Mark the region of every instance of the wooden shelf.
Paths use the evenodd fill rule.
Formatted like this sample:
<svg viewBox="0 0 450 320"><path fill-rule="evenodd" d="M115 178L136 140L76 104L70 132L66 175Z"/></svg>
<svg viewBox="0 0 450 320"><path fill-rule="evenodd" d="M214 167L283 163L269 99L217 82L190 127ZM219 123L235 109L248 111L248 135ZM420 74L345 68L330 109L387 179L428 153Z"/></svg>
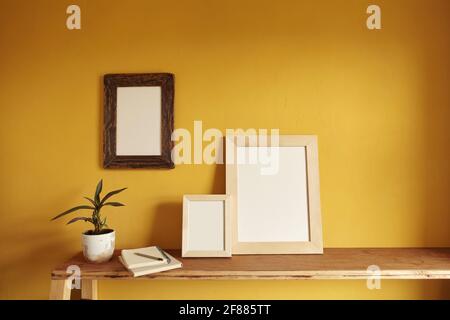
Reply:
<svg viewBox="0 0 450 320"><path fill-rule="evenodd" d="M51 275L53 280L63 280L67 278L66 270L69 265L78 265L81 269L82 280L120 279L253 279L363 279L371 277L375 274L367 270L370 265L377 265L380 269L380 277L384 279L450 279L450 248L365 248L361 249L351 248L330 248L324 250L324 255L245 255L228 258L180 258L180 250L168 250L173 256L182 261L183 268L135 278L122 265L117 258L121 251L116 250L115 255L110 262L102 264L86 263L81 253L54 269Z"/></svg>

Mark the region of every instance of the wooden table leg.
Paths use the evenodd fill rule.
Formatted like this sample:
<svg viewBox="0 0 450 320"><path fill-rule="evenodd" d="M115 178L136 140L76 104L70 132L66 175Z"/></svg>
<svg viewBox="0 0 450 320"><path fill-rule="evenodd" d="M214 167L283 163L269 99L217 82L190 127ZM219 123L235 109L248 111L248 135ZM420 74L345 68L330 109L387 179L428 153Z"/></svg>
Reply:
<svg viewBox="0 0 450 320"><path fill-rule="evenodd" d="M71 294L71 288L72 280L67 279L67 280L62 279L64 280L51 280L50 299L51 300L70 300Z"/></svg>
<svg viewBox="0 0 450 320"><path fill-rule="evenodd" d="M98 293L97 280L91 280L87 279L89 280L82 280L81 285L81 298L84 299L93 300L97 300L98 298Z"/></svg>

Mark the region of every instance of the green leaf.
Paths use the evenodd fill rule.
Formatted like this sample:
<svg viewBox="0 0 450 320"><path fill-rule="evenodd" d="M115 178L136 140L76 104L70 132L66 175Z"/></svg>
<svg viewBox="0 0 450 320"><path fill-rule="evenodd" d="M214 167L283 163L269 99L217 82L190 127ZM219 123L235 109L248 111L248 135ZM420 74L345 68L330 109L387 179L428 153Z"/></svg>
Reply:
<svg viewBox="0 0 450 320"><path fill-rule="evenodd" d="M88 197L83 197L86 199L90 202L91 202L94 207L97 207L96 203L95 203L93 199L92 201L92 199Z"/></svg>
<svg viewBox="0 0 450 320"><path fill-rule="evenodd" d="M93 223L92 219L87 217L77 217L73 219L68 222L67 225L78 221L83 221Z"/></svg>
<svg viewBox="0 0 450 320"><path fill-rule="evenodd" d="M103 183L102 178L97 185L94 198L96 203L99 204L100 204L100 194L102 190L102 187Z"/></svg>
<svg viewBox="0 0 450 320"><path fill-rule="evenodd" d="M95 210L95 208L90 206L85 205L81 205L70 209L58 215L51 219L51 221L55 220L65 215L81 209L86 209Z"/></svg>
<svg viewBox="0 0 450 320"><path fill-rule="evenodd" d="M127 189L128 188L124 188L120 189L113 191L110 192L102 199L100 204L106 203L105 202L106 200L110 198L110 197L119 193Z"/></svg>
<svg viewBox="0 0 450 320"><path fill-rule="evenodd" d="M116 207L125 206L124 204L117 202L109 202L102 205L105 206L111 206Z"/></svg>

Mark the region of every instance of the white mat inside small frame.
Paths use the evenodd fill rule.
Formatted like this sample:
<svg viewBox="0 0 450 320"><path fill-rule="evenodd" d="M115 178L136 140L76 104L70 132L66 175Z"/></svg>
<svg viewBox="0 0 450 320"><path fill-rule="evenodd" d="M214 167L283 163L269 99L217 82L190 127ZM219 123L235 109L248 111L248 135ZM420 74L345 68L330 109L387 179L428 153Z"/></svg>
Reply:
<svg viewBox="0 0 450 320"><path fill-rule="evenodd" d="M182 257L227 257L231 256L231 246L230 223L228 197L225 195L185 195L183 199L183 232Z"/></svg>

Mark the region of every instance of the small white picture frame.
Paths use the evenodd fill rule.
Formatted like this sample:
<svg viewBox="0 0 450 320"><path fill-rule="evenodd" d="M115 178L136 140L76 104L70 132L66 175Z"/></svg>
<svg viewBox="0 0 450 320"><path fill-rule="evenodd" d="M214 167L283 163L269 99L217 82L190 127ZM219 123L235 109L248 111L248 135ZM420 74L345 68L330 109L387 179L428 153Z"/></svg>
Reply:
<svg viewBox="0 0 450 320"><path fill-rule="evenodd" d="M182 257L231 257L231 225L229 207L229 197L226 195L184 195L183 200Z"/></svg>

